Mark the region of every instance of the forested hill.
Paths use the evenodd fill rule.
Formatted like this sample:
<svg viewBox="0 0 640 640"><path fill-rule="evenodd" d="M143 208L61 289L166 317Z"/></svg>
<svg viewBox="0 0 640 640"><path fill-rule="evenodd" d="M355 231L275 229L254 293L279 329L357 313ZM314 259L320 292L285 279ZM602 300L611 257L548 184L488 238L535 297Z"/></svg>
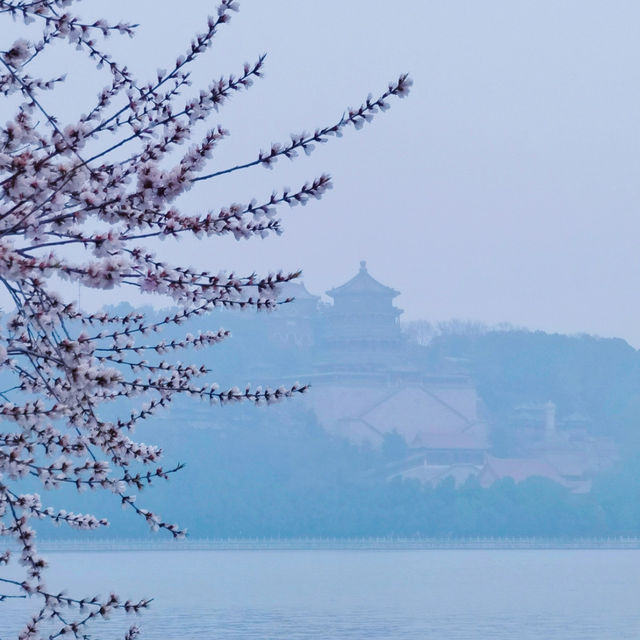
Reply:
<svg viewBox="0 0 640 640"><path fill-rule="evenodd" d="M512 409L522 403L554 401L560 416L577 413L589 416L588 429L617 442L622 460L595 480L590 494L573 494L549 480L535 477L518 484L507 478L484 490L471 480L457 491L449 481L438 487L422 486L416 481L389 480L390 472L407 451L391 440L380 451L355 446L340 438L326 434L303 403L293 400L266 409L249 406L211 407L209 423L191 424L188 412L181 408L178 420L170 416L144 424L133 436L145 442L161 444L166 453L164 468L183 461L187 467L168 482L140 492L137 503L189 528L194 537L329 536L375 536L398 535L464 536L488 535L595 536L640 535L640 437L640 370L638 353L623 341L580 336L576 337L517 331L441 336L424 349L425 360L462 359L476 381L481 398L496 429L509 430ZM44 494L45 503L108 517L113 525L98 536L141 537L149 531L142 518L121 510L119 497L87 493L70 497L63 491ZM81 535L65 528L53 529L45 523L39 533L43 538ZM187 406L202 411L203 405L195 401ZM231 358L234 343L223 345Z"/></svg>
<svg viewBox="0 0 640 640"><path fill-rule="evenodd" d="M490 331L466 335L447 335L436 337L428 347L430 358L435 361L450 358L461 359L473 378L490 419L502 425L507 424L514 407L529 403L555 402L560 417L578 414L587 418L587 427L593 434L608 436L622 444L640 446L640 353L622 339L607 339L584 335L574 336L523 331Z"/></svg>
<svg viewBox="0 0 640 640"><path fill-rule="evenodd" d="M610 437L620 444L640 448L640 381L640 353L622 339L608 339L585 335L571 336L521 330L478 330L466 331L462 322L455 331L435 337L427 347L415 347L424 353L421 359L426 369L439 370L453 359L471 374L488 419L499 430L508 429L514 408L524 404L555 402L559 419L575 416L585 418L584 425L594 435ZM303 377L305 372L313 371L314 360L323 358L322 343L312 347L280 342L273 339L287 323L287 316L279 313L261 313L219 311L187 323L182 329L195 332L223 327L231 330L232 337L214 348L182 356L211 367L215 379L223 385L244 385L248 380L276 384L284 377ZM123 314L133 309L124 304L113 310ZM154 312L147 308L151 316L164 317L166 311ZM320 315L314 322L321 329L323 320ZM174 337L170 331L166 339Z"/></svg>

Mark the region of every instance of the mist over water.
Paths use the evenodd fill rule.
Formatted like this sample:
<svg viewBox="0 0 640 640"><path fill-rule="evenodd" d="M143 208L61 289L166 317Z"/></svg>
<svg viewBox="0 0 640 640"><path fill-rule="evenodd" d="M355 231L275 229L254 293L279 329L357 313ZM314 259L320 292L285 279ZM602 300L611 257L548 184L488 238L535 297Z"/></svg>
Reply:
<svg viewBox="0 0 640 640"><path fill-rule="evenodd" d="M138 619L148 640L171 638L207 640L217 638L319 640L329 638L352 640L367 638L394 640L483 640L490 637L499 640L600 640L605 639L635 640L640 632L640 612L637 605L640 553L625 551L269 551L195 552L51 553L52 568L51 587L69 585L71 591L85 593L117 591L126 597L155 596L151 610ZM15 637L19 605L10 605L0 620L0 639ZM96 637L115 637L116 630L124 627L123 619L115 618L95 628Z"/></svg>

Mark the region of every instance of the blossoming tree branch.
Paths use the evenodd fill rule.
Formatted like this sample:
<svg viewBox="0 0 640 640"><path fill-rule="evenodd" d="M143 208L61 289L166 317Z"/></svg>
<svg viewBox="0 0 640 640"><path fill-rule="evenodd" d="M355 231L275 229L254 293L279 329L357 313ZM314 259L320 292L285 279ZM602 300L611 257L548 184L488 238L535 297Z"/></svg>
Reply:
<svg viewBox="0 0 640 640"><path fill-rule="evenodd" d="M37 603L19 638L86 637L87 624L114 611L136 612L147 607L150 601L123 601L116 595L102 598L52 593L43 579L47 563L38 553L32 521L46 519L78 529L95 529L109 524L98 516L58 511L46 506L39 494L20 489L28 477L50 490L68 484L78 489L102 490L151 526L179 539L186 531L139 505L135 493L145 485L178 470L160 467L160 449L132 440L133 429L182 394L219 404L240 401L266 404L306 391L299 383L287 388L218 388L205 367L179 363L171 354L213 345L229 337L225 330L162 340L162 330L219 307L273 309L280 303L278 286L297 277L299 273L246 274L200 271L157 257L150 249L151 239L191 235L203 239L231 234L240 240L282 233L278 209L320 198L332 184L329 175L318 175L294 190L285 190L204 211L185 212L175 204L196 182L205 182L227 173L271 166L283 156L290 159L371 120L375 114L388 108L390 98L406 96L412 81L406 75L330 124L248 154L246 163L212 172L208 162L229 132L215 123L203 137L194 140L197 125L215 116L234 94L248 89L262 74L265 56L194 91L189 70L211 46L238 6L236 0L221 0L217 10L167 71L159 71L149 80L139 80L103 47L104 38L135 35L136 25L83 18L73 12L80 0L0 0L0 90L9 119L0 129L0 280L11 303L4 311L0 328L0 375L12 384L0 390L0 534L7 541L0 553L0 566L9 571L15 561L23 567L21 579L0 575L0 602L22 597ZM64 76L41 78L31 72L33 61L46 55L55 60L59 41L95 61L106 83L95 99L88 97L83 116L68 124L48 107L48 97L64 88ZM62 279L94 290L130 287L147 294L170 297L176 310L161 321L148 321L143 314L133 312L122 317L103 312L88 313L56 291ZM104 417L115 408L126 412L117 419ZM125 637L132 639L139 631L134 624Z"/></svg>

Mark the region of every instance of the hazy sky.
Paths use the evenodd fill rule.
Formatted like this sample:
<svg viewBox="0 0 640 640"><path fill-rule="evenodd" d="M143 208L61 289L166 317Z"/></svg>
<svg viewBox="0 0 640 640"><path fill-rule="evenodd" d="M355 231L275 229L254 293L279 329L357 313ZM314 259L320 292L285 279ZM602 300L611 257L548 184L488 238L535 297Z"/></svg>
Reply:
<svg viewBox="0 0 640 640"><path fill-rule="evenodd" d="M552 331L620 336L640 347L640 256L638 245L640 90L640 2L484 0L480 2L410 0L399 4L374 0L246 0L196 74L200 81L239 69L243 62L267 51L267 77L222 110L216 120L231 130L232 139L220 147L212 169L254 158L258 149L298 131L334 122L345 108L380 90L402 71L410 71L415 83L412 94L363 130L326 145L309 158L279 162L273 171L258 168L194 188L184 206L201 210L270 193L271 187L293 186L326 170L334 176L335 188L319 203L285 212L286 234L267 241L164 244L162 249L180 259L215 269L232 267L243 272L303 268L308 288L318 293L345 281L356 272L360 259L367 259L372 275L403 292L398 302L406 317L436 320L454 317L515 324ZM141 22L139 40L114 41L114 51L135 57L131 65L138 72L169 66L214 4L200 0L174 2L110 0L109 14Z"/></svg>

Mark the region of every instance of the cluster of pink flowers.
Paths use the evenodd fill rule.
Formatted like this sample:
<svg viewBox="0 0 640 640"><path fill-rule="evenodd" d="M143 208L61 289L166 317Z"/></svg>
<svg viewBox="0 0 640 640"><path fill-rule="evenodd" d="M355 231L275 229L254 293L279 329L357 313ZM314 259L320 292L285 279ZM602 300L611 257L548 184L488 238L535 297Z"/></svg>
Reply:
<svg viewBox="0 0 640 640"><path fill-rule="evenodd" d="M233 235L240 240L282 232L277 208L307 203L332 187L329 176L323 174L298 188L200 213L184 213L174 204L194 183L255 166L271 167L282 155L291 159L351 127L357 128L388 107L389 98L406 96L412 81L404 74L380 95L347 112L337 123L275 143L245 163L207 174L207 161L227 131L217 125L181 153L178 148L189 144L196 126L262 75L264 57L190 95L189 67L208 49L239 4L234 0L221 0L216 13L168 71L161 70L150 82L142 83L100 46L101 39L114 34L135 35L134 25L84 20L70 12L71 0L0 0L0 33L13 41L0 43L0 95L19 105L7 123L0 127L0 279L13 306L3 315L0 330L0 373L12 384L0 392L0 535L18 545L24 580L0 577L0 601L24 596L39 600L37 611L24 627L20 639L67 636L84 637L86 624L115 610L132 613L148 607L149 601L121 602L119 598L75 598L49 592L42 576L47 563L38 555L31 521L46 519L82 530L107 526L106 519L43 507L39 494L19 492L19 483L28 477L50 490L69 483L79 490L104 489L151 526L180 539L186 531L137 504L135 491L178 470L159 467L160 449L130 439L134 426L166 407L178 395L196 396L216 404L244 401L265 405L306 391L304 384L277 388L222 389L206 379L210 372L204 367L162 359L163 354L214 345L229 336L227 331L206 332L168 341L155 336L164 329L219 307L275 309L281 284L298 277L299 273L248 274L216 273L175 265L155 256L144 242L150 238ZM78 122L64 124L47 109L47 92L58 90L65 77L37 78L29 74L31 62L40 56L55 56L54 44L60 40L92 58L108 77L108 83ZM177 310L161 321L149 322L139 312L120 317L103 312L86 313L54 291L56 277L97 289L127 287L172 298ZM126 416L115 419L104 418L104 406L119 407L130 401ZM37 40L17 37L23 23L30 35L39 24ZM13 563L11 552L0 549L0 567ZM139 629L132 625L125 637L136 638Z"/></svg>

